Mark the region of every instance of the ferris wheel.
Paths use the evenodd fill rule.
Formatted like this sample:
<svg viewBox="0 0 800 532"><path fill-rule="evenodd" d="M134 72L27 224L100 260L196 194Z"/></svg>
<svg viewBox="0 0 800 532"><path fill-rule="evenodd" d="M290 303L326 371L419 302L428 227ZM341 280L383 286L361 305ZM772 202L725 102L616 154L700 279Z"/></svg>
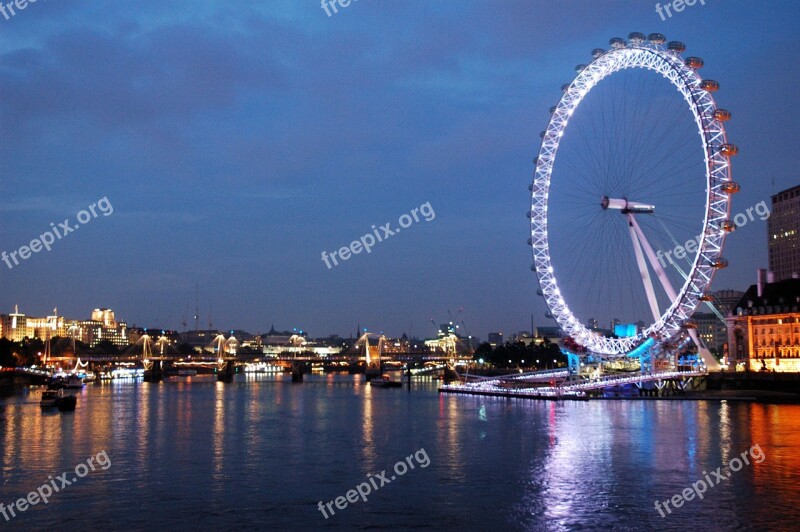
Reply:
<svg viewBox="0 0 800 532"><path fill-rule="evenodd" d="M686 47L659 34L630 33L628 40L612 38L609 50L594 49L589 65L578 65L576 79L562 87L563 95L553 109L535 161L530 217L533 264L549 313L573 345L588 353L609 358L622 357L652 345L669 346L690 336L700 348L707 367L717 364L698 339L692 315L700 302L710 300L708 289L715 271L728 265L721 254L726 235L736 227L729 218L731 196L740 189L731 177L731 159L739 149L728 142L724 125L732 113L718 108L712 95L720 84L697 74L704 62L698 57L681 57ZM615 329L615 323L639 325Z"/></svg>

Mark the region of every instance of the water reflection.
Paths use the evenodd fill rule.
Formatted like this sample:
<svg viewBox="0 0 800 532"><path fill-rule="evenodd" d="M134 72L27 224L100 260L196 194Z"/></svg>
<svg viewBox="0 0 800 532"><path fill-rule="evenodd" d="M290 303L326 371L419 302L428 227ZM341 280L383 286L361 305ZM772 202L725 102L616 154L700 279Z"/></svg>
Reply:
<svg viewBox="0 0 800 532"><path fill-rule="evenodd" d="M718 528L721 514L732 528L755 522L762 528L786 528L782 516L791 515L800 487L800 407L722 402L644 401L548 402L436 394L436 383L416 382L413 391L371 388L357 375L310 375L303 384L292 384L286 376L244 377L229 385L205 376L155 384L115 382L89 386L82 393L75 414L40 413L37 391L0 402L0 458L2 462L2 500L11 500L105 449L113 464L107 472L93 473L47 507L24 515L19 526L37 529L61 525L64 520L90 528L141 528L141 508L147 508L147 518L166 528L280 528L317 527L316 502L341 495L366 477L425 447L432 467L414 470L381 491L366 504L356 505L336 517L338 526L368 528L391 524L411 528L430 526L432 520L449 528L574 529L609 528ZM653 509L653 500L666 500L758 442L766 457L763 463L752 463L709 491L704 501L692 501L664 522Z"/></svg>

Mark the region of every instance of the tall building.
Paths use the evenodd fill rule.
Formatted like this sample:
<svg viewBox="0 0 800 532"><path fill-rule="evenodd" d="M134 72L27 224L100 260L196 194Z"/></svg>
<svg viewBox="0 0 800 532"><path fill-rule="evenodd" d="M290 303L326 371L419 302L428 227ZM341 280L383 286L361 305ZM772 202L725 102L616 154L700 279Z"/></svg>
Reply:
<svg viewBox="0 0 800 532"><path fill-rule="evenodd" d="M768 220L768 236L769 270L774 272L776 281L790 279L795 275L800 274L800 185L799 185L772 196L772 211Z"/></svg>

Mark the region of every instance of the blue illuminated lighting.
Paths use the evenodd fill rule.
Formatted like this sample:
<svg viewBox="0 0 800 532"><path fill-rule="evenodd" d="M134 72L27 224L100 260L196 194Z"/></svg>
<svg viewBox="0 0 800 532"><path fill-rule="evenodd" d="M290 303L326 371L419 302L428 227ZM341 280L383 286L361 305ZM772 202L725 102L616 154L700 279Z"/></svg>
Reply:
<svg viewBox="0 0 800 532"><path fill-rule="evenodd" d="M643 355L647 351L655 344L655 340L652 338L648 338L647 340L626 355L632 357L639 357Z"/></svg>
<svg viewBox="0 0 800 532"><path fill-rule="evenodd" d="M620 338L624 337L628 337L635 336L637 332L637 328L636 324L619 324L614 326L614 334Z"/></svg>

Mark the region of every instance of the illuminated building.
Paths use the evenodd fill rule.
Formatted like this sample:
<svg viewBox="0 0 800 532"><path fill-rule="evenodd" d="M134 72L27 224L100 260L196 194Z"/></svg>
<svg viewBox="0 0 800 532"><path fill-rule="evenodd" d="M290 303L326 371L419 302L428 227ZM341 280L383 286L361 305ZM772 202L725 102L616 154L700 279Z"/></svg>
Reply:
<svg viewBox="0 0 800 532"><path fill-rule="evenodd" d="M733 312L727 319L729 349L727 355L729 365L731 369L757 371L800 372L800 279L791 279L775 282L764 283L760 275L758 284L751 286L742 297Z"/></svg>
<svg viewBox="0 0 800 532"><path fill-rule="evenodd" d="M0 315L0 336L9 340L17 342L22 341L25 337L43 340L56 337L72 337L93 347L105 339L118 346L123 347L128 345L127 326L124 322L116 322L113 311L109 309L95 309L92 314L92 320L76 320L58 316L55 308L53 315L45 317L34 317L21 314L15 306L15 313Z"/></svg>
<svg viewBox="0 0 800 532"><path fill-rule="evenodd" d="M768 220L768 234L769 268L774 274L777 281L787 280L800 273L800 185L799 185L772 196L772 210Z"/></svg>
<svg viewBox="0 0 800 532"><path fill-rule="evenodd" d="M63 337L67 336L69 330L76 322L56 315L56 309L54 309L54 315L43 317L38 317L28 316L19 312L18 307L15 305L15 312L11 314L0 314L0 337L16 342L20 342L26 337L31 339L36 338L44 340L58 336Z"/></svg>

